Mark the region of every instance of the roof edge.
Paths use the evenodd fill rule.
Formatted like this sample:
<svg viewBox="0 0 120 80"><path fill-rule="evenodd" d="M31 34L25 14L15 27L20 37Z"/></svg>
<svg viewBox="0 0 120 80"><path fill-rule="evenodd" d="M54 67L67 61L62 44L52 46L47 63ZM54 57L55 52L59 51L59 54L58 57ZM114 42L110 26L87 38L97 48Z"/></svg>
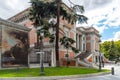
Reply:
<svg viewBox="0 0 120 80"><path fill-rule="evenodd" d="M31 29L21 25L19 25L13 22L6 20L0 18L0 24L8 25L13 27L16 28L27 31L30 31Z"/></svg>

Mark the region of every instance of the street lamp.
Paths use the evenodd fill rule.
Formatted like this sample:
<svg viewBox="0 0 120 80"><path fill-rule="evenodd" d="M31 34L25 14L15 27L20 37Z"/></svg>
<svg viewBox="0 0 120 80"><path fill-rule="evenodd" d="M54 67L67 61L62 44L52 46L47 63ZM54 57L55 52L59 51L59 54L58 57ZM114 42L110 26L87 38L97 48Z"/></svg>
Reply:
<svg viewBox="0 0 120 80"><path fill-rule="evenodd" d="M51 25L49 29L50 32L53 37L52 41L53 41L51 44L52 45L51 54L51 66L55 67L56 65L56 61L55 56L56 56L54 48L55 48L55 39L56 39L55 34L55 28L54 30L55 26L55 25L57 22L56 18L51 18L49 21L49 22ZM53 40L53 39L54 39L54 40Z"/></svg>
<svg viewBox="0 0 120 80"><path fill-rule="evenodd" d="M40 70L41 68L40 74L43 75L44 75L44 71L43 58L44 54L43 47L43 42L44 32L41 31L40 34L40 54L41 62L41 66Z"/></svg>
<svg viewBox="0 0 120 80"><path fill-rule="evenodd" d="M99 45L99 71L101 71L101 55L100 48L100 44L101 40L98 41Z"/></svg>
<svg viewBox="0 0 120 80"><path fill-rule="evenodd" d="M67 40L66 45L67 43L67 55L66 53L67 61L66 59L67 63L67 67L68 67L70 63L69 60L69 55L68 50L70 46L70 44Z"/></svg>
<svg viewBox="0 0 120 80"><path fill-rule="evenodd" d="M99 71L101 71L101 54L99 50Z"/></svg>

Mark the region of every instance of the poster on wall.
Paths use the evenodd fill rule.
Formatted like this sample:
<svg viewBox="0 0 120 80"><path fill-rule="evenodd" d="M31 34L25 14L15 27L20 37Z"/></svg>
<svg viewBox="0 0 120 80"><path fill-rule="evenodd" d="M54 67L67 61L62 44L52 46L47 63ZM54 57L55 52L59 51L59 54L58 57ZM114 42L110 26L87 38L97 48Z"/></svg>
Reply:
<svg viewBox="0 0 120 80"><path fill-rule="evenodd" d="M28 41L28 34L27 32L16 29L9 27L4 27L6 26L2 27L2 56L1 54L2 58L2 67L6 67L19 66L27 66L28 64L28 50L29 46Z"/></svg>

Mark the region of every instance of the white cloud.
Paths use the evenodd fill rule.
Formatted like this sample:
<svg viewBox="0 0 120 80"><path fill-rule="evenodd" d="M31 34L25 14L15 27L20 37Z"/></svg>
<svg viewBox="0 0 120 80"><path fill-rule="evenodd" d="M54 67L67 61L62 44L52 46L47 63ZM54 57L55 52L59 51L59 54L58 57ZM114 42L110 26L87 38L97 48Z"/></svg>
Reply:
<svg viewBox="0 0 120 80"><path fill-rule="evenodd" d="M0 0L0 12L1 10L0 16L1 18L6 19L12 16L13 16L18 13L29 7L30 3L28 2L31 0Z"/></svg>
<svg viewBox="0 0 120 80"><path fill-rule="evenodd" d="M15 6L17 5L18 7L18 0L6 0L6 4L9 8L13 9L17 8Z"/></svg>
<svg viewBox="0 0 120 80"><path fill-rule="evenodd" d="M92 26L96 28L96 29L100 31L100 33L104 33L105 28L106 29L113 28L111 27L119 28L120 24L120 7L119 3L120 5L120 0L71 0L73 3L83 5L85 8L85 15L89 18L87 26ZM29 4L30 0L0 0L0 8L1 14L0 12L0 17L6 19L10 17L15 15L16 14L29 7L30 3ZM117 39L115 40L119 39L120 32L116 32L114 37L110 39L107 40ZM65 4L69 4L68 0L64 0L63 1L67 3ZM104 20L106 21L103 22L99 22L103 20ZM100 25L102 26L97 26Z"/></svg>
<svg viewBox="0 0 120 80"><path fill-rule="evenodd" d="M119 15L120 11L120 7L119 3L120 5L120 0L74 0L75 1L70 0L76 4L80 3L78 4L83 4L83 5L85 8L85 13L84 15L88 17L89 21L88 19L88 24L86 25L91 26L92 26L96 28L100 33L101 34L102 32L104 36L104 33L107 34L107 33L103 32L107 29L108 29L108 30L112 28L112 29L115 28L119 28L120 24L120 16L119 18L120 14ZM112 38L108 38L107 40L116 40L118 39L118 34L116 31L115 36L114 34ZM67 2L67 0L63 0L66 2ZM83 23L82 27L84 25ZM106 40L102 40L105 41L106 41ZM76 1L76 3L74 2Z"/></svg>
<svg viewBox="0 0 120 80"><path fill-rule="evenodd" d="M111 29L118 28L119 31L120 25L120 16L119 18L120 14L119 15L120 11L120 7L119 3L120 5L120 0L111 0L107 1L110 3L103 3L106 4L107 5L97 4L95 6L95 2L98 1L98 3L102 3L101 1L106 1L104 0L89 0L88 3L90 2L90 5L92 2L93 6L91 4L91 6L89 5L84 7L88 7L87 8L85 15L86 16L87 16L89 20L88 21L88 25L91 26L95 27L101 34L102 32L104 37L104 34L108 34L110 33L105 33L105 30L108 29L108 30ZM112 35L109 37L108 35L108 39L104 40L101 41L105 41L118 40L120 39L120 32L115 32L112 37ZM85 1L87 0L83 0ZM94 5L94 9L93 7ZM112 31L114 31L113 29ZM107 39L107 36L106 37Z"/></svg>
<svg viewBox="0 0 120 80"><path fill-rule="evenodd" d="M108 28L104 26L103 27L99 27L95 25L93 27L99 31L100 33L104 33L102 32L106 29L108 29Z"/></svg>
<svg viewBox="0 0 120 80"><path fill-rule="evenodd" d="M120 31L116 32L114 36L114 40L120 40Z"/></svg>
<svg viewBox="0 0 120 80"><path fill-rule="evenodd" d="M119 15L120 11L120 4L119 6L120 0L115 0L111 3L110 3L103 7L102 6L98 8L91 10L87 12L86 13L85 15L89 18L88 23L89 25L95 27L98 31L99 29L100 33L104 33L105 28L106 29L113 28L119 28L120 24L120 16L119 18L120 14ZM109 40L111 40L110 38Z"/></svg>
<svg viewBox="0 0 120 80"><path fill-rule="evenodd" d="M78 5L83 5L86 11L87 11L101 7L103 7L107 4L112 2L114 0L70 0L71 2ZM70 4L69 0L62 0L64 2L68 5L69 5L72 6L72 4L70 5Z"/></svg>
<svg viewBox="0 0 120 80"><path fill-rule="evenodd" d="M108 38L110 39L102 40L102 44L103 43L106 41L112 41L114 39L112 38Z"/></svg>

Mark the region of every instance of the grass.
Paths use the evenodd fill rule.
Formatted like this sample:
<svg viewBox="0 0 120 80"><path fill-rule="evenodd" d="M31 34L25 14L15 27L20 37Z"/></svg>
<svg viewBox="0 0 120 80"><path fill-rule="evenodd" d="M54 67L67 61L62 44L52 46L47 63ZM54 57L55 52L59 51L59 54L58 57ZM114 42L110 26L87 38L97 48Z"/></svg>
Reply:
<svg viewBox="0 0 120 80"><path fill-rule="evenodd" d="M65 68L67 67L53 67L55 68L52 67L50 68L45 68L44 70L44 74L45 72L44 76L58 76L73 75L84 74L99 73L98 69L88 68L73 67ZM0 77L36 77L40 76L40 68L21 68L19 69L8 69L0 70ZM105 72L109 70L103 70L100 72Z"/></svg>

